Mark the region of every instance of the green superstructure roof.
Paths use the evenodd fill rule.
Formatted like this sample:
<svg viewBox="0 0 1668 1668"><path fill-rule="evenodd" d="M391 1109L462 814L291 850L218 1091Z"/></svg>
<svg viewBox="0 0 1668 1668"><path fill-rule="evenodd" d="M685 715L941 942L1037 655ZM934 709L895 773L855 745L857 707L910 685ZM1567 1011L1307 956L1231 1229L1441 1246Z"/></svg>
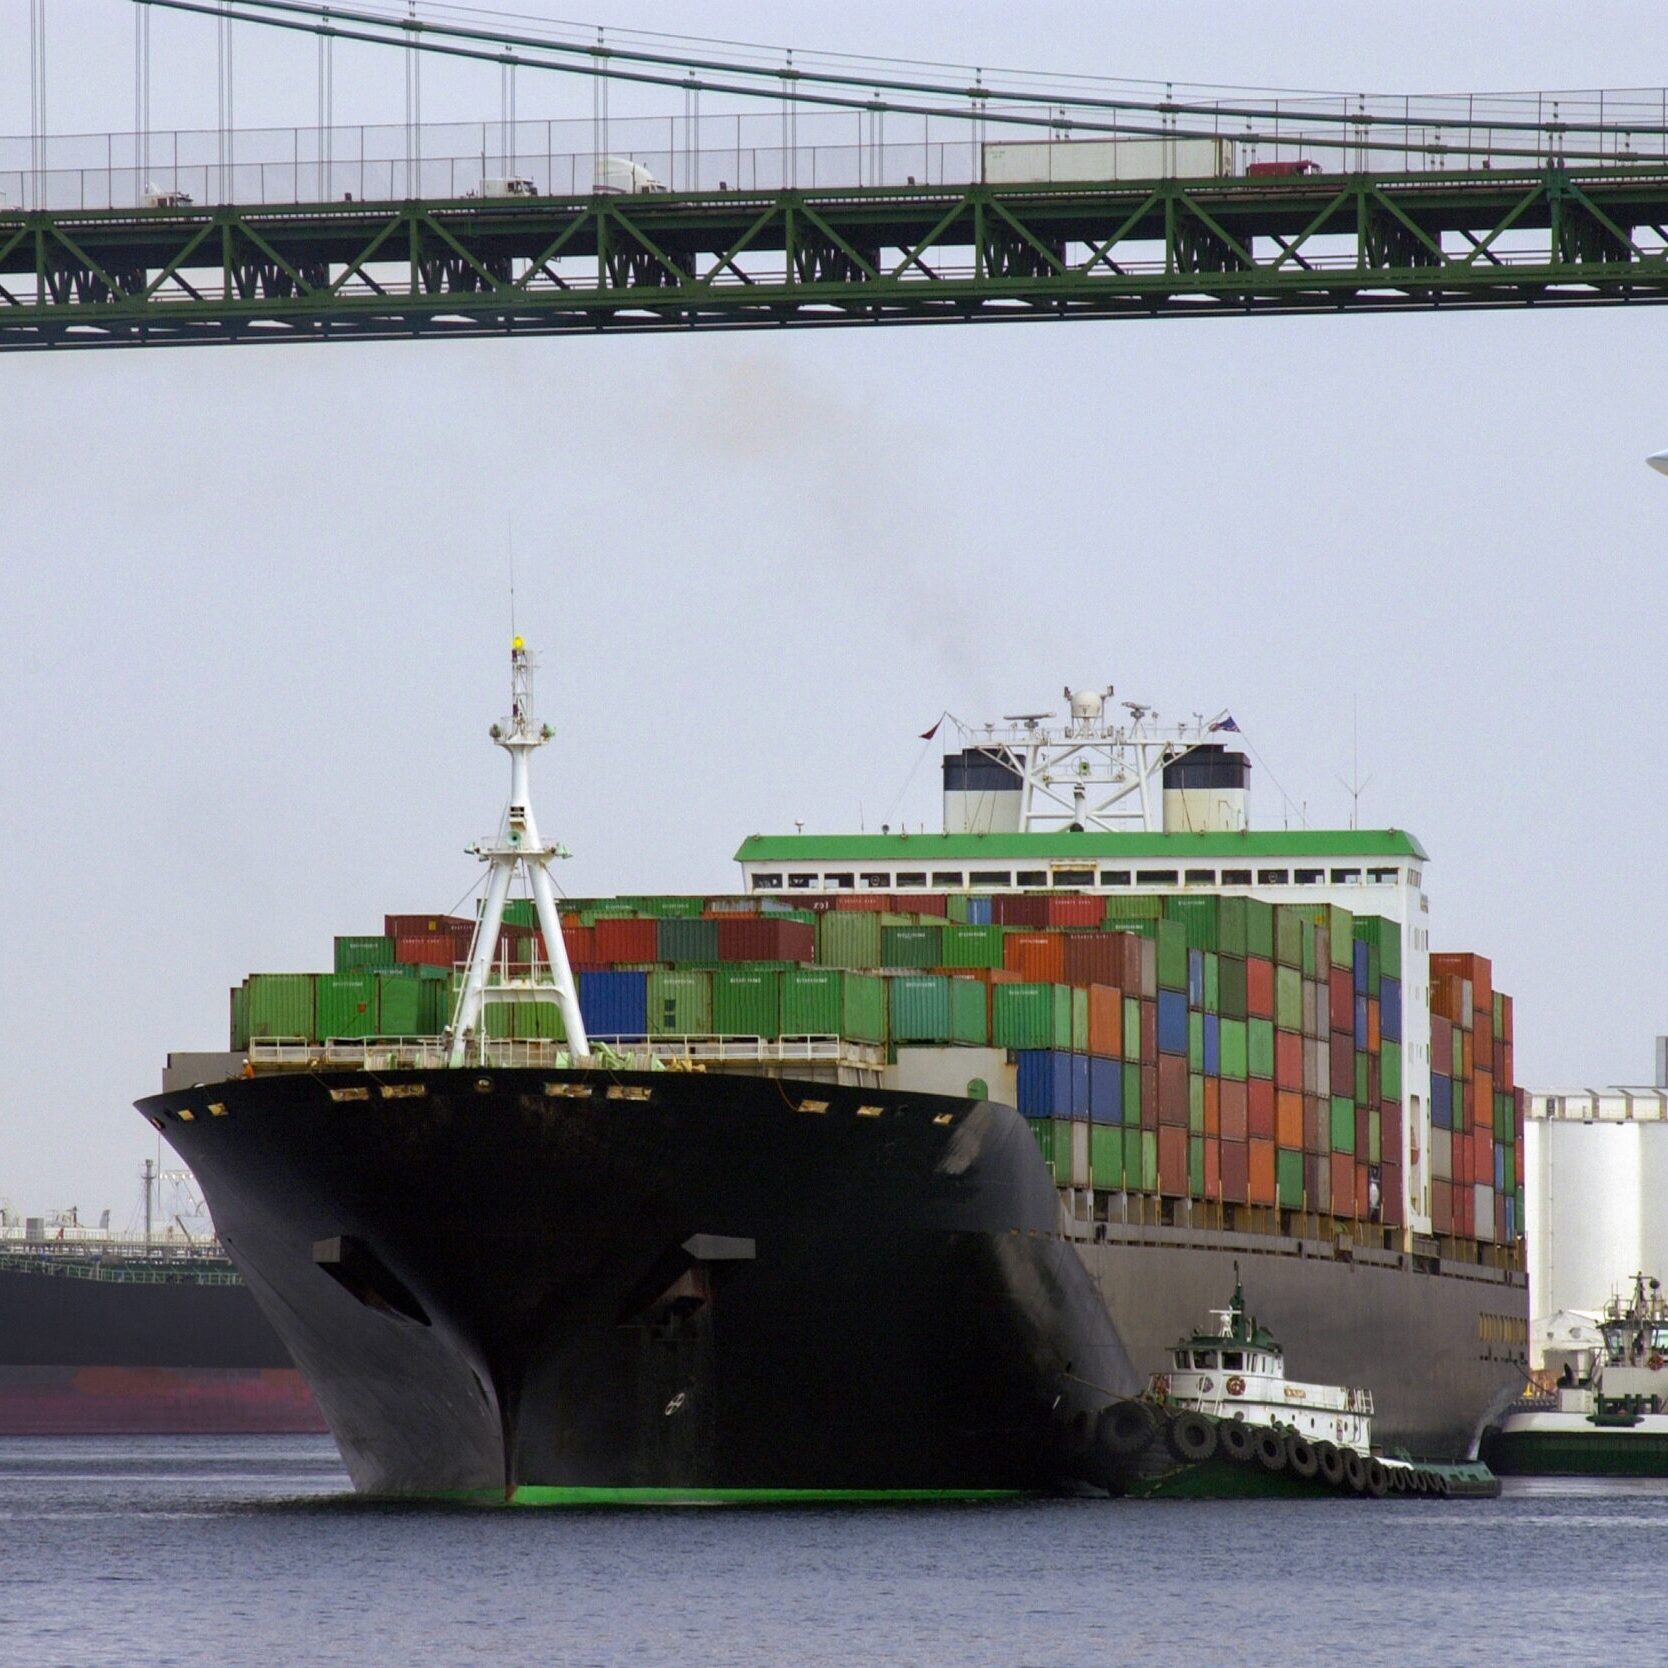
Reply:
<svg viewBox="0 0 1668 1668"><path fill-rule="evenodd" d="M1058 831L975 835L931 833L876 835L753 835L744 840L735 857L738 862L806 861L825 862L902 859L991 861L1097 859L1162 859L1184 862L1192 858L1230 859L1234 858L1371 857L1427 859L1427 854L1417 838L1403 830L1322 830L1168 834Z"/></svg>

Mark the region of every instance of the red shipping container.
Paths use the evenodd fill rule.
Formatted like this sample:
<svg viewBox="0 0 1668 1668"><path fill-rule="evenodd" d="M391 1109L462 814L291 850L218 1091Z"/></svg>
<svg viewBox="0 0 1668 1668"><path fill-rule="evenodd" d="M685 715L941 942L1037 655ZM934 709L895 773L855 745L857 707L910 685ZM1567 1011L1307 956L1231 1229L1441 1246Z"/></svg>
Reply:
<svg viewBox="0 0 1668 1668"><path fill-rule="evenodd" d="M1172 1196L1185 1196L1188 1191L1188 1137L1186 1129L1166 1125L1160 1128L1158 1135L1159 1187L1161 1194Z"/></svg>
<svg viewBox="0 0 1668 1668"><path fill-rule="evenodd" d="M1245 1081L1221 1080L1219 1093L1221 1132L1224 1142L1243 1143L1248 1136L1248 1106L1247 1085Z"/></svg>
<svg viewBox="0 0 1668 1668"><path fill-rule="evenodd" d="M1276 1203L1276 1181L1275 1146L1272 1140L1253 1139L1247 1143L1248 1159L1248 1203L1270 1206Z"/></svg>
<svg viewBox="0 0 1668 1668"><path fill-rule="evenodd" d="M1247 1125L1249 1137L1254 1140L1264 1140L1272 1142L1274 1135L1275 1104L1274 1100L1275 1090L1272 1082L1265 1079L1250 1079L1245 1086L1247 1093Z"/></svg>
<svg viewBox="0 0 1668 1668"><path fill-rule="evenodd" d="M992 898L992 920L994 924L1010 927L1042 928L1048 924L1047 906L1049 901L1046 895L997 895Z"/></svg>
<svg viewBox="0 0 1668 1668"><path fill-rule="evenodd" d="M1059 927L1100 927L1105 917L1105 903L1098 894L1056 894L1045 897L1046 912L1044 918L1046 924Z"/></svg>
<svg viewBox="0 0 1668 1668"><path fill-rule="evenodd" d="M1075 985L1096 985L1119 986L1124 971L1122 948L1115 935L1097 932L1080 932L1063 935L1064 949L1063 961L1065 982Z"/></svg>
<svg viewBox="0 0 1668 1668"><path fill-rule="evenodd" d="M1293 1032L1277 1031L1275 1035L1275 1083L1279 1089L1301 1092L1303 1085L1303 1039L1300 1034Z"/></svg>
<svg viewBox="0 0 1668 1668"><path fill-rule="evenodd" d="M468 918L437 914L422 915L385 915L384 936L396 938L418 938L428 936L455 936L460 932L466 935L473 935L474 922Z"/></svg>
<svg viewBox="0 0 1668 1668"><path fill-rule="evenodd" d="M720 919L717 931L719 960L726 962L746 961L804 963L815 962L816 932L812 924L761 916ZM600 936L604 923L598 922L599 950L605 949L607 940Z"/></svg>
<svg viewBox="0 0 1668 1668"><path fill-rule="evenodd" d="M1480 1067L1491 1067L1493 1059L1494 1037L1492 1009L1479 1006L1474 1016L1472 1031L1474 1057Z"/></svg>
<svg viewBox="0 0 1668 1668"><path fill-rule="evenodd" d="M562 936L571 965L600 965L600 959L596 953L594 927L586 927L576 923L571 925L563 921Z"/></svg>
<svg viewBox="0 0 1668 1668"><path fill-rule="evenodd" d="M1248 1150L1244 1141L1223 1141L1220 1148L1222 1198L1228 1202L1242 1204L1247 1203L1248 1167Z"/></svg>
<svg viewBox="0 0 1668 1668"><path fill-rule="evenodd" d="M1219 1139L1221 1131L1221 1081L1215 1078L1205 1078L1203 1084L1204 1116L1205 1137L1213 1142Z"/></svg>
<svg viewBox="0 0 1668 1668"><path fill-rule="evenodd" d="M1329 1160L1330 1169L1331 1213L1337 1216L1347 1218L1355 1216L1355 1161L1349 1154L1333 1153Z"/></svg>
<svg viewBox="0 0 1668 1668"><path fill-rule="evenodd" d="M1501 1035L1508 1044L1514 1040L1513 1025L1513 1000L1510 996L1502 995L1502 1018Z"/></svg>
<svg viewBox="0 0 1668 1668"><path fill-rule="evenodd" d="M1371 1215L1370 1167L1365 1159L1357 1159L1355 1167L1355 1209L1357 1218L1363 1221L1369 1220Z"/></svg>
<svg viewBox="0 0 1668 1668"><path fill-rule="evenodd" d="M1354 1077L1354 1050L1352 1036L1346 1033L1333 1033L1330 1042L1330 1079L1333 1092L1342 1095L1353 1095Z"/></svg>
<svg viewBox="0 0 1668 1668"><path fill-rule="evenodd" d="M1144 1061L1156 1060L1158 1054L1157 1041L1157 1007L1156 1000L1146 999L1141 1002L1141 1056Z"/></svg>
<svg viewBox="0 0 1668 1668"><path fill-rule="evenodd" d="M1247 1011L1250 1017L1272 1019L1274 1015L1274 963L1262 957L1248 956L1246 962Z"/></svg>
<svg viewBox="0 0 1668 1668"><path fill-rule="evenodd" d="M459 941L449 934L428 935L396 937L395 942L395 958L398 962L448 968L467 957L470 943L465 939L460 946Z"/></svg>
<svg viewBox="0 0 1668 1668"><path fill-rule="evenodd" d="M1387 1163L1381 1165L1380 1177L1381 1209L1381 1219L1387 1226L1398 1227L1403 1225L1405 1216L1404 1209L1402 1172L1398 1164Z"/></svg>
<svg viewBox="0 0 1668 1668"><path fill-rule="evenodd" d="M1452 1046L1452 1022L1434 1013L1431 1018L1431 1056L1433 1068L1445 1076L1451 1074Z"/></svg>
<svg viewBox="0 0 1668 1668"><path fill-rule="evenodd" d="M1402 1109L1398 1103L1384 1100L1381 1104L1381 1126L1380 1145L1382 1158L1386 1162L1398 1162L1402 1151Z"/></svg>
<svg viewBox="0 0 1668 1668"><path fill-rule="evenodd" d="M1212 1201L1223 1198L1222 1184L1221 1143L1207 1134L1204 1150L1204 1196Z"/></svg>
<svg viewBox="0 0 1668 1668"><path fill-rule="evenodd" d="M658 959L657 936L658 922L652 918L646 920L603 918L596 922L594 928L595 953L598 960L609 964L636 964L653 963ZM753 928L759 920L755 917L744 917L719 922L718 931L721 959L743 959L739 957L724 957L722 948L726 927Z"/></svg>
<svg viewBox="0 0 1668 1668"><path fill-rule="evenodd" d="M1353 1034L1354 1016L1354 995L1352 971L1346 968L1332 968L1330 972L1328 987L1329 997L1329 1029L1334 1032L1347 1032Z"/></svg>
<svg viewBox="0 0 1668 1668"><path fill-rule="evenodd" d="M1506 1217L1506 1202L1503 1194L1496 1194L1494 1209L1495 1214L1494 1237L1497 1243L1506 1244L1508 1240Z"/></svg>
<svg viewBox="0 0 1668 1668"><path fill-rule="evenodd" d="M1005 936L1003 942L1004 967L1019 974L1026 982L1065 983L1065 937L1056 933L1030 932L1012 932Z"/></svg>
<svg viewBox="0 0 1668 1668"><path fill-rule="evenodd" d="M1122 965L1118 976L1111 981L1131 996L1146 997L1153 995L1156 990L1156 946L1153 946L1154 962L1153 966L1154 982L1150 991L1144 974L1145 948L1148 942L1138 935L1129 933L1109 934L1122 957Z"/></svg>
<svg viewBox="0 0 1668 1668"><path fill-rule="evenodd" d="M1492 968L1488 959L1468 953L1450 953L1432 953L1430 960L1433 981L1437 978L1470 981L1473 987L1473 1002L1476 1007L1492 1006Z"/></svg>
<svg viewBox="0 0 1668 1668"><path fill-rule="evenodd" d="M1454 1232L1462 1237L1469 1238L1474 1237L1474 1216L1475 1196L1473 1186L1455 1189L1453 1213L1455 1221Z"/></svg>
<svg viewBox="0 0 1668 1668"><path fill-rule="evenodd" d="M1106 984L1091 983L1088 988L1088 1041L1090 1054L1110 1058L1122 1058L1123 996L1119 989Z"/></svg>
<svg viewBox="0 0 1668 1668"><path fill-rule="evenodd" d="M1141 1102L1141 1127L1145 1130L1156 1130L1159 1126L1158 1112L1159 1102L1159 1077L1157 1063L1144 1063L1140 1068L1142 1089Z"/></svg>
<svg viewBox="0 0 1668 1668"><path fill-rule="evenodd" d="M1187 1059L1184 1055L1160 1055L1157 1066L1159 1118L1160 1126L1178 1127L1185 1131L1188 1127L1190 1114Z"/></svg>
<svg viewBox="0 0 1668 1668"><path fill-rule="evenodd" d="M892 910L898 913L943 917L947 915L947 899L944 893L907 893L892 895Z"/></svg>
<svg viewBox="0 0 1668 1668"><path fill-rule="evenodd" d="M1354 1114L1354 1152L1364 1162L1370 1150L1370 1112L1366 1107L1357 1105Z"/></svg>
<svg viewBox="0 0 1668 1668"><path fill-rule="evenodd" d="M852 891L838 893L834 899L834 908L839 911L888 912L893 908L890 894Z"/></svg>
<svg viewBox="0 0 1668 1668"><path fill-rule="evenodd" d="M1304 1144L1304 1111L1301 1093L1289 1090L1276 1090L1275 1137L1280 1148L1302 1151Z"/></svg>
<svg viewBox="0 0 1668 1668"><path fill-rule="evenodd" d="M1520 1187L1524 1184L1525 1176L1524 1146L1520 1138L1514 1148L1514 1187Z"/></svg>

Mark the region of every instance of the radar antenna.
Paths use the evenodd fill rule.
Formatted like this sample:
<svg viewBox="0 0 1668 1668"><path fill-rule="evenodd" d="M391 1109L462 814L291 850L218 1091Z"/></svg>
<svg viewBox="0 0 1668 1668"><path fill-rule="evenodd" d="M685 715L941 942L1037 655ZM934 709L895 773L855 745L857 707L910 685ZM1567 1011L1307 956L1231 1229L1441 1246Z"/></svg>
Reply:
<svg viewBox="0 0 1668 1668"><path fill-rule="evenodd" d="M518 869L524 870L534 897L549 964L550 984L516 992L526 1000L552 995L561 1012L570 1052L576 1059L588 1059L590 1051L548 867L552 859L569 855L562 846L541 841L530 800L530 757L555 734L549 725L539 725L534 716L532 662L521 637L514 636L511 651L511 714L489 730L493 741L510 755L512 781L504 822L497 838L468 848L490 867L487 895L473 937L466 977L446 1040L451 1066L466 1065L472 1044L482 1042L482 1016L488 977L497 949L510 887Z"/></svg>

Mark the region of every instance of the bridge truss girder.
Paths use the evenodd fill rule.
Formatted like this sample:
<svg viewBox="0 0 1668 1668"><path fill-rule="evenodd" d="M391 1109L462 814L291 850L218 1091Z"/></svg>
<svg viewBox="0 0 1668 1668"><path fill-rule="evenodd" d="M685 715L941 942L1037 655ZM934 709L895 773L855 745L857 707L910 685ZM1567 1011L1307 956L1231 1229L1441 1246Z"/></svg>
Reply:
<svg viewBox="0 0 1668 1668"><path fill-rule="evenodd" d="M879 188L867 190L32 212L0 211L0 349L1071 317L1140 317L1590 304L1668 300L1668 175L1643 169L1165 181L1080 186Z"/></svg>

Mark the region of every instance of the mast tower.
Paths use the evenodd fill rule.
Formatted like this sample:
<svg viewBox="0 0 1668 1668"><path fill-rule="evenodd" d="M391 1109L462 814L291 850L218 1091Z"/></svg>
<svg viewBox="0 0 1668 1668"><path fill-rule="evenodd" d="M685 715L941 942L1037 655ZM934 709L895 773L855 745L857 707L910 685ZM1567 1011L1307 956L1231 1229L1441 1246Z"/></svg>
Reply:
<svg viewBox="0 0 1668 1668"><path fill-rule="evenodd" d="M490 727L491 739L510 756L511 790L503 824L495 840L479 842L469 849L490 867L487 896L474 933L466 976L446 1039L450 1066L466 1065L471 1045L479 1039L488 978L499 941L507 899L517 870L523 869L530 885L550 965L550 990L561 1012L570 1053L577 1059L588 1059L590 1051L548 868L551 859L569 855L559 844L546 844L540 837L530 800L530 758L555 734L549 725L539 725L534 716L532 662L521 636L515 636L511 648L511 715Z"/></svg>

